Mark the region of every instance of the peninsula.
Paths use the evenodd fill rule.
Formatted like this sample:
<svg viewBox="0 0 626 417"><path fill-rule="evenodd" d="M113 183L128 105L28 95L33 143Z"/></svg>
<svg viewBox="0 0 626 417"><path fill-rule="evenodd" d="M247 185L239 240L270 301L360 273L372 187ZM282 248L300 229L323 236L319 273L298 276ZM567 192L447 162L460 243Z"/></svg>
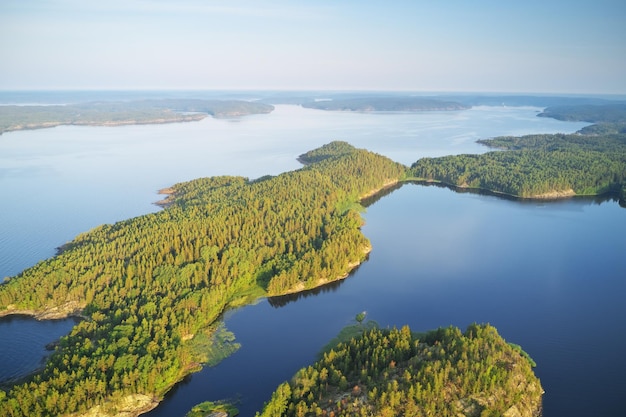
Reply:
<svg viewBox="0 0 626 417"><path fill-rule="evenodd" d="M166 209L110 225L103 225L80 235L64 246L57 256L42 262L0 285L0 310L2 314L60 312L66 306L72 306L71 313L85 316L59 344L42 371L26 382L15 385L8 392L0 391L0 414L15 416L74 416L89 415L90 410L109 410L110 415L135 409L135 415L155 406L175 384L207 362L205 347L211 345L220 316L226 309L245 304L263 296L283 294L345 277L347 272L364 260L370 244L360 231L362 221L356 204L360 196L404 178L406 167L374 153L356 149L345 143L331 143L321 151L325 156L299 170L253 181L240 177L212 177L174 185Z"/></svg>

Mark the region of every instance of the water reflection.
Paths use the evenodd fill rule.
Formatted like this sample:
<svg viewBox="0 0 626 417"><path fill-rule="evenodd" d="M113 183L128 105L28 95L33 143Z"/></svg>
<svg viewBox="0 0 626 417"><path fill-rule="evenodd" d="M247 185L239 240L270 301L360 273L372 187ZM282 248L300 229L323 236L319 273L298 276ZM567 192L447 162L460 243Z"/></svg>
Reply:
<svg viewBox="0 0 626 417"><path fill-rule="evenodd" d="M471 194L492 197L524 204L536 205L541 203L550 204L560 204L565 205L569 201L574 201L589 204L600 205L604 203L618 203L622 207L626 207L626 202L621 200L619 194L614 192L609 192L601 195L589 196L575 196L563 198L522 198L510 195L482 189L468 188L458 187L453 185L424 181L407 181L403 184L413 184L429 187L446 188L460 194ZM401 183L396 189L402 186ZM375 199L373 202L379 201Z"/></svg>
<svg viewBox="0 0 626 417"><path fill-rule="evenodd" d="M312 289L299 292L298 293L288 294L280 296L268 297L267 300L270 305L275 308L283 307L290 303L306 298L315 296L326 293L336 292L345 281L355 274L361 265L359 265L353 269L346 278L330 282L321 286ZM363 262L367 262L368 258Z"/></svg>
<svg viewBox="0 0 626 417"><path fill-rule="evenodd" d="M361 200L361 205L365 207L369 207L383 198L390 195L395 191L401 188L401 187L410 182L401 182L385 188L373 195L365 198Z"/></svg>

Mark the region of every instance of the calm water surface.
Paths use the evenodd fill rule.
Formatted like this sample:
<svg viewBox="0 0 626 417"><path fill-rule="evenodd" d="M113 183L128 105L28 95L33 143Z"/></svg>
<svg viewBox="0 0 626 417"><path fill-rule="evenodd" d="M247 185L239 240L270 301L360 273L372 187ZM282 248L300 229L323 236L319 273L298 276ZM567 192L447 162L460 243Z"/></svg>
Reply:
<svg viewBox="0 0 626 417"><path fill-rule="evenodd" d="M626 388L620 378L626 371L621 353L626 350L624 294L626 212L614 202L597 203L577 199L556 203L522 203L472 194L458 194L446 189L407 185L367 209L364 231L375 247L368 262L343 283L314 295L283 303L265 301L231 313L225 321L244 347L215 368L207 369L179 385L150 416L182 416L193 405L204 400L239 397L242 415L253 415L279 383L290 378L297 369L314 361L316 352L360 311L367 310L369 317L384 326L409 324L415 331L453 324L463 328L472 322L492 322L506 339L523 345L539 364L537 370L545 389L545 415L620 415L619 401ZM536 108L479 108L453 113L391 114L331 113L279 105L274 113L233 120L207 119L198 123L110 128L70 127L10 133L0 136L0 188L5 202L0 220L0 276L11 276L54 253L54 248L92 227L157 210L151 203L159 198L154 192L173 183L203 176L235 174L252 178L298 168L297 155L332 140L344 140L409 164L421 157L487 151L473 142L477 139L510 134L576 131L585 125L536 117ZM9 364L0 365L0 379L16 374ZM71 323L46 340L45 344L70 330ZM0 341L8 341L10 336L0 322ZM27 341L20 349L26 356L32 343ZM23 326L23 335L40 331ZM40 363L41 353L34 352L35 366Z"/></svg>
<svg viewBox="0 0 626 417"><path fill-rule="evenodd" d="M626 309L623 300L625 294L626 211L612 201L598 203L588 200L571 200L553 203L523 203L467 193L459 194L444 188L406 185L368 208L364 230L374 247L369 259L350 278L328 290L275 307L268 300L236 311L226 319L226 324L237 336L243 348L218 366L192 376L148 416L183 416L185 410L203 399L240 398L241 415L252 416L269 397L276 386L291 377L296 370L314 361L317 351L344 326L353 323L355 314L363 310L383 327L409 324L413 330L422 331L452 324L464 329L471 322L492 323L506 340L522 345L538 363L536 370L545 390L544 416L616 416L622 414L626 367L623 354L626 349Z"/></svg>
<svg viewBox="0 0 626 417"><path fill-rule="evenodd" d="M297 155L334 140L343 140L388 156L399 162L410 164L421 157L461 153L479 153L489 150L474 143L478 139L500 135L547 132L573 132L587 125L536 117L538 108L479 107L461 112L396 113L376 114L333 112L305 109L295 106L278 106L272 114L249 116L238 119L206 119L200 122L176 124L114 127L91 127L61 126L56 128L0 134L0 194L3 198L3 209L0 218L0 278L15 275L38 261L54 255L54 249L90 228L158 210L152 203L159 199L155 191L178 182L214 175L240 175L253 178L300 168Z"/></svg>
<svg viewBox="0 0 626 417"><path fill-rule="evenodd" d="M36 321L29 317L21 316L8 316L0 319L0 383L15 380L44 365L45 359L52 351L46 349L46 345L58 339L69 332L76 322L72 319L60 320Z"/></svg>

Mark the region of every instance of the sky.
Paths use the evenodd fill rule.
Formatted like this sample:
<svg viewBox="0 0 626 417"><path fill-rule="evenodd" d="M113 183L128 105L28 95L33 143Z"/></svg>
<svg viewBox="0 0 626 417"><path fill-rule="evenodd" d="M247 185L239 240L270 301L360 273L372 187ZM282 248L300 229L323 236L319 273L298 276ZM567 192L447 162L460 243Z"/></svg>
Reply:
<svg viewBox="0 0 626 417"><path fill-rule="evenodd" d="M0 0L0 90L76 89L243 90L366 90L383 91L626 94L626 0L511 1L465 0L428 1L330 0L302 1L198 0Z"/></svg>

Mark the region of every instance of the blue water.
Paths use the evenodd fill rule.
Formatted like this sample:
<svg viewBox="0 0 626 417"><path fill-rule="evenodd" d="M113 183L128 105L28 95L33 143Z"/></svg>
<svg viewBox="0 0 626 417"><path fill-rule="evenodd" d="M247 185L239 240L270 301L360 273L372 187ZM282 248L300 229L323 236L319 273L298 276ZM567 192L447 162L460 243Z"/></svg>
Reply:
<svg viewBox="0 0 626 417"><path fill-rule="evenodd" d="M341 284L293 301L265 301L230 313L225 321L243 347L216 368L206 369L179 385L150 416L183 416L196 402L238 397L243 416L254 414L279 383L290 378L297 369L314 361L316 352L359 312L367 309L369 317L384 326L409 324L416 331L452 324L463 327L472 322L490 322L510 341L521 344L539 364L537 371L545 389L545 416L620 415L620 401L626 387L621 379L626 369L621 353L626 350L624 294L626 211L612 201L572 200L554 203L525 203L432 187L406 185L368 208L364 230L374 247L369 260ZM0 216L0 276L10 276L54 254L54 248L89 228L157 210L157 190L177 182L203 176L237 174L252 178L298 168L297 155L332 140L344 140L408 164L423 156L486 152L474 140L501 135L575 131L586 125L535 117L538 108L476 108L467 111L412 114L331 113L279 105L274 113L229 120L206 119L197 123L106 128L70 127L8 133L0 136L0 192L3 196L3 210ZM32 358L30 368L16 371L22 374L40 366L41 354L28 339L33 333L44 333L39 322L30 321L35 327L13 326L26 339L9 335L0 322L0 342ZM16 373L10 360L0 365L0 380ZM70 330L65 326L48 335L44 345Z"/></svg>
<svg viewBox="0 0 626 417"><path fill-rule="evenodd" d="M45 362L45 358L52 353L52 346L47 350L46 345L56 341L61 337L69 333L76 322L74 319L38 321L26 316L10 316L0 318L0 373L0 383L8 383L16 380L43 366Z"/></svg>
<svg viewBox="0 0 626 417"><path fill-rule="evenodd" d="M218 366L194 375L148 416L182 416L185 410L203 399L240 398L239 406L243 416L253 416L278 384L291 378L296 370L314 361L316 353L362 310L383 327L409 324L413 330L422 331L452 324L463 329L472 322L494 324L505 339L522 345L538 364L536 371L544 386L544 416L618 416L623 412L623 394L626 390L624 351L626 347L626 309L623 300L625 294L626 211L613 201L573 200L551 203L525 203L467 193L459 194L444 188L406 185L367 209L364 231L374 247L367 262L342 284L312 296L290 298L295 300L279 308L266 301L238 310L227 318L226 324L237 336L243 348Z"/></svg>
<svg viewBox="0 0 626 417"><path fill-rule="evenodd" d="M475 143L476 139L526 133L573 132L587 125L536 117L538 108L479 107L459 112L394 113L377 114L333 112L306 109L291 105L281 105L271 114L232 119L208 119L192 123L114 127L90 127L62 126L50 129L6 133L0 136L0 194L3 199L3 209L0 215L0 278L15 275L40 260L53 256L57 247L90 228L158 210L152 203L160 199L156 191L178 182L214 175L240 175L253 178L300 168L296 158L300 154L334 140L345 140L358 147L366 148L408 165L421 157L465 153L480 153L489 150Z"/></svg>

